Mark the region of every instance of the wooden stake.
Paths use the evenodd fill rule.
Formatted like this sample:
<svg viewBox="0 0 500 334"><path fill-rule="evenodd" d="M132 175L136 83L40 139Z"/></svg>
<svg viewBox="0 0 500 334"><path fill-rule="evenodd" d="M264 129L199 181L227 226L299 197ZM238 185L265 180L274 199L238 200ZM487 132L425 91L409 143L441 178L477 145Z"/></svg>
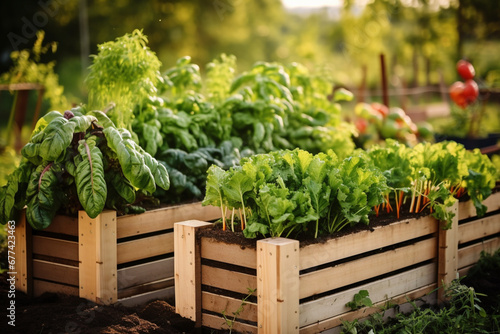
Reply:
<svg viewBox="0 0 500 334"><path fill-rule="evenodd" d="M16 220L14 233L15 239L15 266L13 270L9 268L8 272L12 272L15 273L15 282L16 290L21 291L31 297L33 290L32 263L32 229L26 221L25 210L23 210L17 222Z"/></svg>
<svg viewBox="0 0 500 334"><path fill-rule="evenodd" d="M455 215L452 222L451 228L446 230L442 228L446 225L445 221L440 222L441 226L438 237L439 238L438 245L439 243L438 258L438 284L439 288L438 293L438 301L443 303L446 299L444 293L444 286L448 284L457 277L458 259L458 200L450 209Z"/></svg>
<svg viewBox="0 0 500 334"><path fill-rule="evenodd" d="M201 327L201 260L200 247L196 240L196 231L201 228L206 228L212 224L196 220L191 220L174 224L174 246L175 298L176 312L182 316L196 322L196 327Z"/></svg>
<svg viewBox="0 0 500 334"><path fill-rule="evenodd" d="M258 333L271 333L276 334L299 333L299 241L283 238L268 238L257 242L257 284L258 306Z"/></svg>
<svg viewBox="0 0 500 334"><path fill-rule="evenodd" d="M386 67L384 54L380 54L381 71L382 89L383 104L387 107L389 107L388 87L387 82Z"/></svg>
<svg viewBox="0 0 500 334"><path fill-rule="evenodd" d="M79 267L80 297L93 301L100 304L114 304L117 300L117 249L116 226L116 211L103 211L97 218L91 219L83 210L79 212L79 255L80 263Z"/></svg>

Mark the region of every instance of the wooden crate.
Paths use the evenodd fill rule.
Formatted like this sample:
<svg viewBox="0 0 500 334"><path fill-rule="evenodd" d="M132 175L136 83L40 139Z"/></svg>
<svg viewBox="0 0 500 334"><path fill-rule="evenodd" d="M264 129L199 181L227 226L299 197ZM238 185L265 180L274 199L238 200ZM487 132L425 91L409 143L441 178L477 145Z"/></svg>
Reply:
<svg viewBox="0 0 500 334"><path fill-rule="evenodd" d="M172 298L174 293L173 224L177 222L192 219L214 220L220 218L220 209L212 206L204 207L199 202L166 207L139 214L116 217L116 211L105 211L92 220L84 211L80 211L78 218L63 216L57 216L49 227L42 231L32 230L26 222L23 215L16 225L16 289L31 295L38 296L45 292L55 292L78 296L98 303L109 304L119 302L125 305L135 305L157 298Z"/></svg>
<svg viewBox="0 0 500 334"><path fill-rule="evenodd" d="M498 213L500 198L498 193L487 200L489 217L460 224L471 211L469 202L453 206L455 217L450 230L440 228L443 224L430 217L402 221L330 240L328 242L300 247L298 241L282 238L259 240L255 249L246 248L205 237L197 242L196 231L211 225L200 221L188 221L174 224L176 310L179 314L196 322L198 326L203 326L215 329L228 329L222 311L231 319L250 289L255 290L254 294L238 314L231 328L237 332L264 333L316 333L340 326L343 321L365 317L375 312L385 303L402 304L426 296L429 303L443 300L443 289L436 289L456 278L459 269L476 262L482 249L494 250L498 247L499 224ZM345 306L361 290L368 290L375 307L352 311ZM480 240L472 248L460 247L471 240ZM469 229L474 230L474 236L470 234Z"/></svg>
<svg viewBox="0 0 500 334"><path fill-rule="evenodd" d="M492 195L483 202L488 208L486 215L480 218L477 217L475 208L470 201L459 204L459 220L457 240L458 240L458 271L460 276L466 275L468 271L480 258L481 251L492 253L500 248L500 192Z"/></svg>

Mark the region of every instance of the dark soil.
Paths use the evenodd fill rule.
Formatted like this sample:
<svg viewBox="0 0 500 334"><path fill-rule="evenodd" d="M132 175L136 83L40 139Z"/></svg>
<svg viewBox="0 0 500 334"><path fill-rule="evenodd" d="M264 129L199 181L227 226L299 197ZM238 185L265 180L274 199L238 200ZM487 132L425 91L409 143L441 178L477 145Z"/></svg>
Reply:
<svg viewBox="0 0 500 334"><path fill-rule="evenodd" d="M34 333L47 334L51 333L110 334L119 334L126 333L131 334L154 333L162 334L195 333L193 322L180 316L175 313L175 308L166 301L157 300L138 307L102 306L77 297L50 293L46 293L36 298L31 298L20 292L15 292L15 299L8 298L9 286L6 274L0 274L0 303L2 318L0 322L0 333L30 334ZM10 300L15 300L15 327L8 325L9 319L5 316Z"/></svg>
<svg viewBox="0 0 500 334"><path fill-rule="evenodd" d="M330 235L320 236L318 238L314 238L306 233L297 237L292 236L290 237L300 241L300 246L303 247L310 244L317 243L323 243L331 239L365 230L373 231L374 228L380 226L387 225L398 220L402 220L426 216L430 214L429 210L424 210L418 213L409 213L409 202L404 206L402 207L400 215L398 219L394 211L389 213L385 212L380 212L379 216L371 215L369 225L361 224L346 227L340 231ZM211 227L200 230L198 237L204 237L211 238L230 244L237 244L244 248L251 248L255 249L257 240L263 239L262 235L254 239L248 239L244 237L239 223L234 226L236 232L232 232L229 226L226 230L222 230L222 224L215 224Z"/></svg>

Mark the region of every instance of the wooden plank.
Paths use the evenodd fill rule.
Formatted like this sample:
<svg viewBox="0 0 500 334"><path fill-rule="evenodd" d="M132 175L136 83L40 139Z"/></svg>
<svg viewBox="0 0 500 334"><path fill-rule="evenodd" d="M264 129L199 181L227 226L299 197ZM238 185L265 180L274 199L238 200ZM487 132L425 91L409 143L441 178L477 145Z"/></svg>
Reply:
<svg viewBox="0 0 500 334"><path fill-rule="evenodd" d="M117 275L117 286L119 291L126 288L151 282L167 278L174 278L174 259L172 256L171 258L163 259L125 268L119 269Z"/></svg>
<svg viewBox="0 0 500 334"><path fill-rule="evenodd" d="M121 299L134 296L134 295L138 295L149 292L163 289L169 287L174 287L174 278L172 277L170 278L164 279L152 282L149 282L141 285L135 286L120 290L118 290L118 298Z"/></svg>
<svg viewBox="0 0 500 334"><path fill-rule="evenodd" d="M130 297L118 300L117 304L128 307L134 307L139 305L143 305L154 300L159 300L172 299L174 296L174 291L175 291L174 287L169 287L164 289L153 291Z"/></svg>
<svg viewBox="0 0 500 334"><path fill-rule="evenodd" d="M50 262L34 259L33 262L33 277L35 278L47 280L51 281L75 286L79 286L79 268L72 266Z"/></svg>
<svg viewBox="0 0 500 334"><path fill-rule="evenodd" d="M438 292L438 298L439 302L445 302L446 298L443 287L450 284L456 277L457 273L458 251L458 213L459 203L457 202L449 209L454 215L450 229L444 229L447 223L444 221L440 222L441 226L438 236L438 285L440 288Z"/></svg>
<svg viewBox="0 0 500 334"><path fill-rule="evenodd" d="M408 271L357 287L321 298L300 304L300 327L303 327L333 317L331 316L342 314L351 310L344 305L352 300L355 294L362 290L367 290L373 303L378 303L413 290L436 283L437 268L436 264L431 263Z"/></svg>
<svg viewBox="0 0 500 334"><path fill-rule="evenodd" d="M243 294L248 294L248 289L257 289L257 280L256 276L224 269L202 265L201 274L201 283L204 285L227 290Z"/></svg>
<svg viewBox="0 0 500 334"><path fill-rule="evenodd" d="M462 244L491 235L498 233L500 233L500 214L489 216L490 217L483 218L466 223L458 226L458 245Z"/></svg>
<svg viewBox="0 0 500 334"><path fill-rule="evenodd" d="M200 246L196 239L196 234L197 230L211 226L210 223L194 220L174 224L174 249L176 255L174 259L175 287L175 300L176 312L182 316L196 322L197 327L201 326L201 263Z"/></svg>
<svg viewBox="0 0 500 334"><path fill-rule="evenodd" d="M42 231L48 232L66 234L64 235L77 236L78 234L78 217L73 217L61 215L56 215L49 226Z"/></svg>
<svg viewBox="0 0 500 334"><path fill-rule="evenodd" d="M202 206L200 201L195 203L183 204L166 207L148 211L142 214L126 215L118 218L117 238L121 238L173 228L174 223L189 220L195 220L208 221L217 219L221 217L221 213L220 208L212 206Z"/></svg>
<svg viewBox="0 0 500 334"><path fill-rule="evenodd" d="M38 297L47 292L53 293L66 294L64 295L78 296L79 292L78 286L72 286L51 282L35 279L33 279L33 296Z"/></svg>
<svg viewBox="0 0 500 334"><path fill-rule="evenodd" d="M174 250L174 233L172 232L125 242L118 243L117 248L117 263L120 264L165 254L172 253Z"/></svg>
<svg viewBox="0 0 500 334"><path fill-rule="evenodd" d="M80 264L79 271L80 293L80 297L99 303L106 304L111 304L117 301L117 269L116 222L116 211L104 211L94 219L90 218L83 210L79 212L79 242Z"/></svg>
<svg viewBox="0 0 500 334"><path fill-rule="evenodd" d="M97 303L112 304L117 301L117 251L116 236L117 222L116 211L111 211L107 210L100 213L99 228L95 230L98 232L98 239L96 256L97 272Z"/></svg>
<svg viewBox="0 0 500 334"><path fill-rule="evenodd" d="M302 270L338 260L387 246L416 238L437 232L439 224L434 218L428 216L418 219L411 219L398 222L385 226L376 227L373 231L363 231L330 240L322 244L314 244L300 248L300 270Z"/></svg>
<svg viewBox="0 0 500 334"><path fill-rule="evenodd" d="M221 317L210 314L202 313L202 325L205 327L216 329L230 330L233 332L241 333L256 334L257 332L257 327L252 325L239 322L235 321L231 328L226 324L225 320Z"/></svg>
<svg viewBox="0 0 500 334"><path fill-rule="evenodd" d="M463 268L460 268L458 271L459 277L462 277L466 276L471 268L474 267L475 264L472 264L474 265L467 266Z"/></svg>
<svg viewBox="0 0 500 334"><path fill-rule="evenodd" d="M201 238L201 253L203 258L217 261L221 261L235 265L256 269L256 250L251 248L246 248L236 244L229 244L215 240L211 238L205 238Z"/></svg>
<svg viewBox="0 0 500 334"><path fill-rule="evenodd" d="M46 237L38 236L33 236L33 254L37 254L45 256L49 256L74 261L79 261L78 255L79 251L78 243L76 242Z"/></svg>
<svg viewBox="0 0 500 334"><path fill-rule="evenodd" d="M463 248L458 250L458 268L462 268L473 265L479 260L481 251L487 252L491 254L500 248L500 237L492 239L472 245Z"/></svg>
<svg viewBox="0 0 500 334"><path fill-rule="evenodd" d="M338 315L326 320L306 326L300 329L300 334L315 334L336 327L341 326L343 321L351 321L368 316L376 312L380 312L382 307L388 302L383 300L382 302L376 303L371 308L364 308L339 315ZM395 297L389 300L393 304L402 304L408 300L414 300L430 293L437 288L437 284L433 284L426 286L404 294Z"/></svg>
<svg viewBox="0 0 500 334"><path fill-rule="evenodd" d="M361 258L353 261L340 264L334 267L328 268L305 274L300 276L300 298L306 298L311 296L338 288L400 269L425 261L433 259L437 257L437 237L433 237L413 244L374 255Z"/></svg>
<svg viewBox="0 0 500 334"><path fill-rule="evenodd" d="M202 309L205 310L220 313L225 312L226 316L232 318L233 316L233 312L235 312L239 309L242 304L242 300L233 298L204 291L202 293ZM240 319L250 321L257 323L257 305L258 304L246 301L244 305L242 310L238 313L237 318Z"/></svg>
<svg viewBox="0 0 500 334"><path fill-rule="evenodd" d="M477 216L475 207L474 207L473 203L470 199L469 201L459 203L459 220L463 220L469 218ZM500 210L500 192L491 195L482 202L488 208L486 212L490 212Z"/></svg>
<svg viewBox="0 0 500 334"><path fill-rule="evenodd" d="M295 240L283 238L269 238L257 241L257 282L258 312L258 333L274 333L278 334L299 333L299 242Z"/></svg>
<svg viewBox="0 0 500 334"><path fill-rule="evenodd" d="M15 284L16 290L23 292L29 296L31 296L33 292L32 271L32 260L33 244L32 229L26 221L25 210L22 210L18 221L15 222L14 233L15 255L14 253L15 263L14 270L9 269L9 272L15 272ZM7 222L7 226L11 226L11 222ZM12 256L12 253L7 254Z"/></svg>

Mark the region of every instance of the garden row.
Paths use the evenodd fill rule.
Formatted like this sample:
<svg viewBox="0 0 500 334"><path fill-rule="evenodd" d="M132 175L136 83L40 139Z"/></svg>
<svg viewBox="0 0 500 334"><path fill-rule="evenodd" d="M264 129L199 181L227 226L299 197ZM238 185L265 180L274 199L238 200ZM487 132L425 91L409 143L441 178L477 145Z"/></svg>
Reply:
<svg viewBox="0 0 500 334"><path fill-rule="evenodd" d="M177 312L203 326L215 329L232 329L240 332L267 333L314 333L340 326L343 321L364 317L378 310L379 306L401 304L426 296L428 302L435 303L444 298L442 286L459 276L464 276L472 265L479 259L482 250L491 253L500 247L500 193L496 193L483 202L489 209L484 217L478 219L473 203L469 201L454 204L452 210L456 213L450 229L444 229L446 224L428 216L400 221L332 239L325 242L301 246L298 241L285 238L270 238L257 241L256 248L227 243L201 233L201 238L197 239L197 234L212 225L198 221L191 221L175 224L175 290ZM360 290L367 290L374 304L373 308L353 310L346 306Z"/></svg>

